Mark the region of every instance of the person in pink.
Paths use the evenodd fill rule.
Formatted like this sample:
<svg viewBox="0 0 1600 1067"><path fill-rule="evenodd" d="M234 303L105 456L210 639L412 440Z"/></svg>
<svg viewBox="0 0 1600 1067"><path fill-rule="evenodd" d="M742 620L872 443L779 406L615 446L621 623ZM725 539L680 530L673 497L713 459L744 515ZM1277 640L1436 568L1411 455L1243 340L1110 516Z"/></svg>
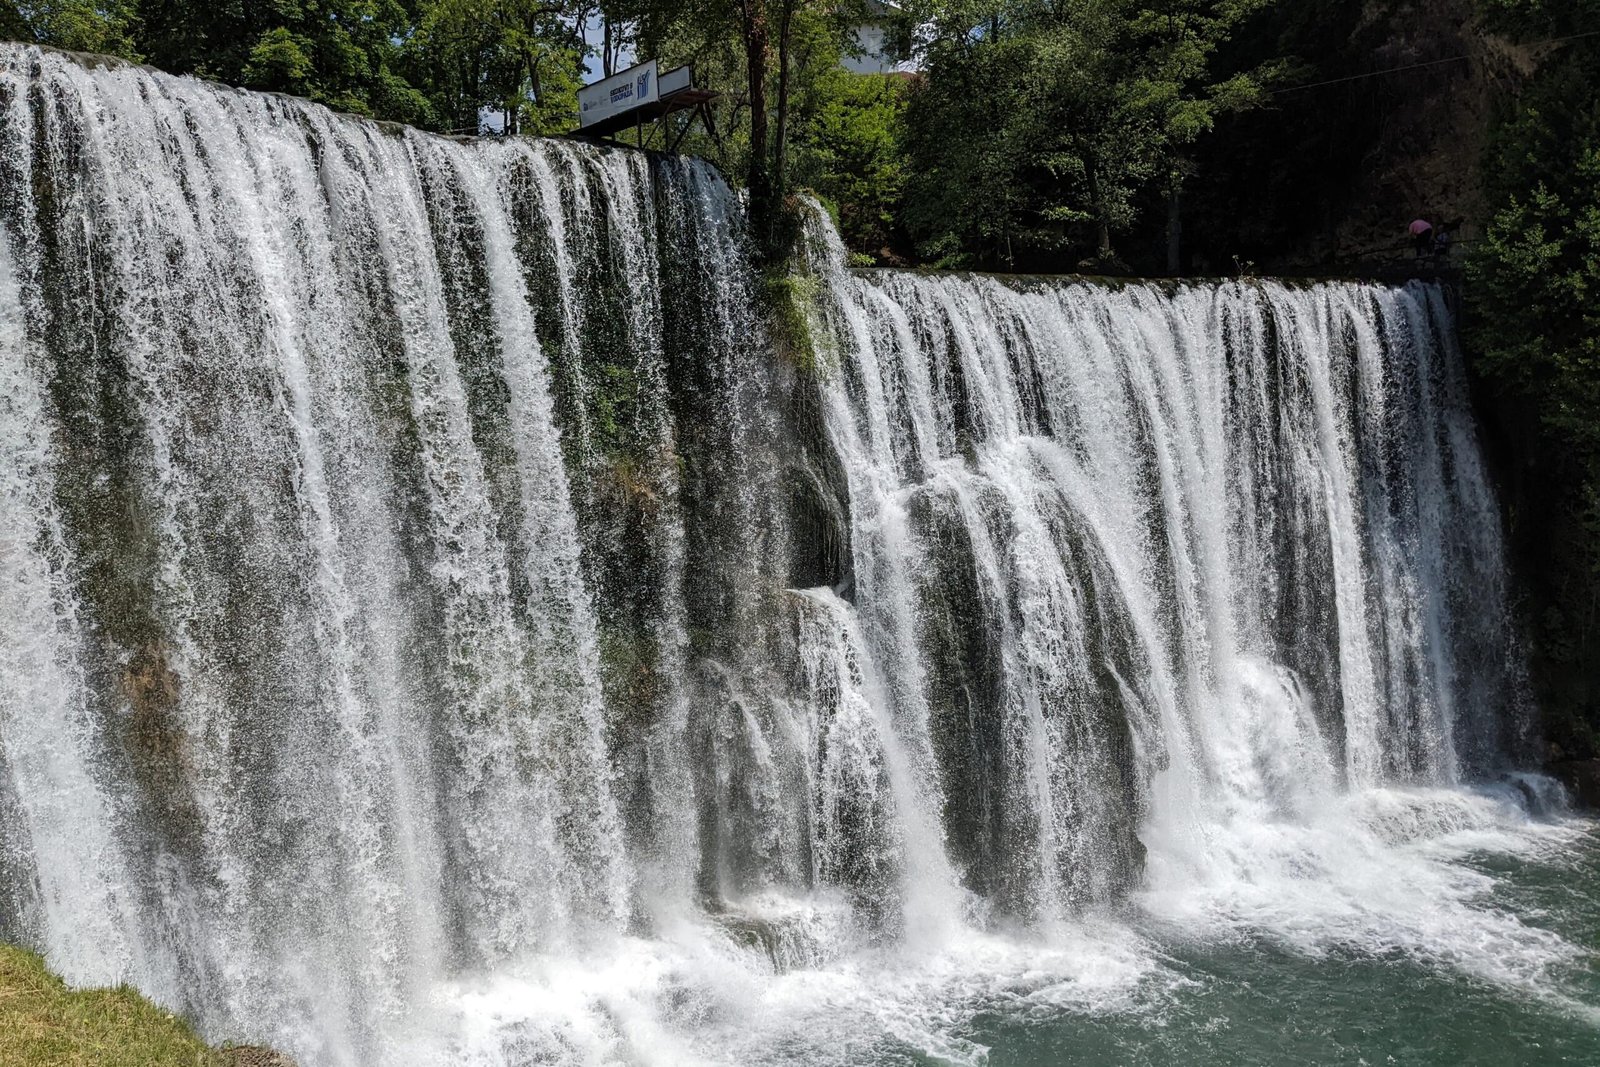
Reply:
<svg viewBox="0 0 1600 1067"><path fill-rule="evenodd" d="M1412 238L1415 253L1419 258L1428 255L1432 250L1432 239L1433 227L1431 223L1419 217L1410 223L1409 232Z"/></svg>

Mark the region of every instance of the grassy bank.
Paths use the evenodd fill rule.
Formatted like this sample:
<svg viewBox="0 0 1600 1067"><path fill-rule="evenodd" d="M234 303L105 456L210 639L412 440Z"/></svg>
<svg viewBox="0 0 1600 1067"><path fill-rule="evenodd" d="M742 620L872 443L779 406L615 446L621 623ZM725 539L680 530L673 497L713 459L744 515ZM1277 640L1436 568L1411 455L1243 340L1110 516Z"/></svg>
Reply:
<svg viewBox="0 0 1600 1067"><path fill-rule="evenodd" d="M131 988L72 990L47 969L40 956L22 949L0 944L0 1063L8 1067L291 1067L288 1060L260 1048L213 1049L201 1040L184 1020L153 1004Z"/></svg>

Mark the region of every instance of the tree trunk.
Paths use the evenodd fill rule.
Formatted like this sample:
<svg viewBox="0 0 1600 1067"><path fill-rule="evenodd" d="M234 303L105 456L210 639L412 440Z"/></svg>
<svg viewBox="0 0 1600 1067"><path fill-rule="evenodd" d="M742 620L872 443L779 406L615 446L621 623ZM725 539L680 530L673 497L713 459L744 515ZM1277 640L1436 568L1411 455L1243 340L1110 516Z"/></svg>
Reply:
<svg viewBox="0 0 1600 1067"><path fill-rule="evenodd" d="M543 59L542 55L536 58L530 54L525 56L529 79L529 92L536 105L542 103L542 80L540 74L540 69Z"/></svg>
<svg viewBox="0 0 1600 1067"><path fill-rule="evenodd" d="M457 131L469 128L474 135L481 134L484 130L483 118L479 110L479 93L484 73L481 64L474 62L470 69L462 68L461 73L461 104L457 114Z"/></svg>
<svg viewBox="0 0 1600 1067"><path fill-rule="evenodd" d="M1167 272L1169 276L1177 276L1181 274L1181 235L1180 194L1179 187L1175 182L1169 191L1167 230Z"/></svg>
<svg viewBox="0 0 1600 1067"><path fill-rule="evenodd" d="M778 48L778 94L772 170L776 197L780 202L786 193L786 146L789 104L789 64L790 32L795 0L784 0L780 24Z"/></svg>
<svg viewBox="0 0 1600 1067"><path fill-rule="evenodd" d="M747 93L750 110L750 154L748 178L753 220L760 244L765 250L771 241L770 223L772 207L772 189L768 155L768 122L765 78L769 49L766 0L740 0L740 11L747 61Z"/></svg>
<svg viewBox="0 0 1600 1067"><path fill-rule="evenodd" d="M1097 171L1092 162L1089 163L1087 174L1092 209L1095 215L1097 239L1096 260L1102 264L1109 262L1113 257L1111 234L1100 194L1100 188Z"/></svg>

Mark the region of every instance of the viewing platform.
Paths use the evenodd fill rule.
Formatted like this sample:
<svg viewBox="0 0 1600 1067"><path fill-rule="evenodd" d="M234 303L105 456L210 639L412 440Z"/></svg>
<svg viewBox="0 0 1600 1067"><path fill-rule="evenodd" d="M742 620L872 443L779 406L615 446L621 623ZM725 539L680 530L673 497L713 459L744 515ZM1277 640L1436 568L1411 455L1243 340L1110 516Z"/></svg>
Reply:
<svg viewBox="0 0 1600 1067"><path fill-rule="evenodd" d="M674 150L698 115L710 130L714 130L706 106L720 94L693 86L692 68L684 65L659 74L657 61L650 60L583 88L579 94L579 126L572 135L590 138L606 138L631 128L638 131L640 146L645 144L644 125L666 119L675 113L690 112L690 121L676 131L667 130L668 152Z"/></svg>

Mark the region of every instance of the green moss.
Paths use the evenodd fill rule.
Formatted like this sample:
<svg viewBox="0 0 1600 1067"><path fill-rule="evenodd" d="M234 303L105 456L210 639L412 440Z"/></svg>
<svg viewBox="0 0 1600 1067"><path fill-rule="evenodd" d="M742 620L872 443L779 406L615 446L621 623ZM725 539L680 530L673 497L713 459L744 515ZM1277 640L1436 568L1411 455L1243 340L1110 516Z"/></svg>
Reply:
<svg viewBox="0 0 1600 1067"><path fill-rule="evenodd" d="M40 956L20 948L0 944L0 1063L13 1067L248 1067L293 1067L285 1057L256 1047L214 1049L205 1044L181 1018L158 1007L127 985L109 989L72 990L47 969Z"/></svg>
<svg viewBox="0 0 1600 1067"><path fill-rule="evenodd" d="M764 291L771 336L780 354L805 375L824 374L833 364L831 349L826 344L818 345L819 338L826 340L826 331L820 329L820 316L816 310L822 284L815 276L784 269L775 269L764 276Z"/></svg>
<svg viewBox="0 0 1600 1067"><path fill-rule="evenodd" d="M600 658L608 706L621 711L625 726L639 731L648 728L664 698L664 680L658 666L659 652L652 635L642 628L603 623L600 630Z"/></svg>
<svg viewBox="0 0 1600 1067"><path fill-rule="evenodd" d="M624 455L632 442L633 428L639 420L638 408L640 388L637 372L632 367L606 362L591 369L590 426L594 446L603 454L614 457Z"/></svg>

